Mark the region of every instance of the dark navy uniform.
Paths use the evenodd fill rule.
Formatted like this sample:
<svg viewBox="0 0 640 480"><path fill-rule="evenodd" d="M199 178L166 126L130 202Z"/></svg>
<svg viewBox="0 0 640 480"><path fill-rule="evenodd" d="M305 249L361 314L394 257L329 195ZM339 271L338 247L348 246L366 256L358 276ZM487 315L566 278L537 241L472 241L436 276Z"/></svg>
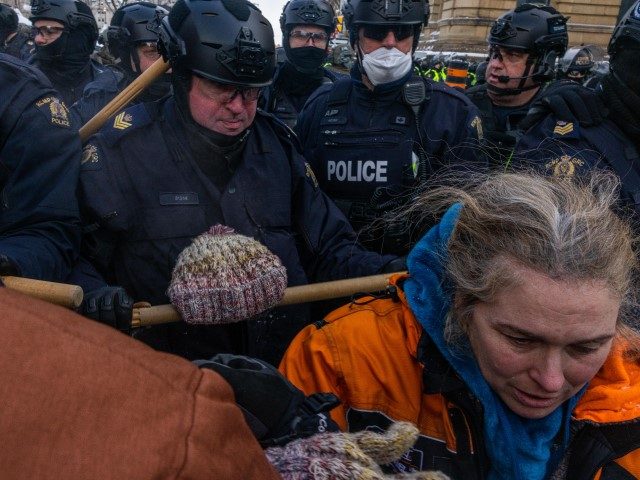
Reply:
<svg viewBox="0 0 640 480"><path fill-rule="evenodd" d="M581 175L598 168L609 169L618 175L622 181L621 195L624 203L635 211L636 219L640 220L640 155L633 142L609 119L599 125L591 127L585 127L576 123L557 120L553 115L549 115L526 132L518 143L514 157L518 160L515 166L522 167L535 167L545 174L568 178Z"/></svg>
<svg viewBox="0 0 640 480"><path fill-rule="evenodd" d="M308 90L298 93L287 91L283 86L281 76L285 70L284 67L285 63L280 63L276 71L273 83L268 87L263 90L261 99L260 107L266 111L272 113L291 128L295 127L299 113L314 90ZM334 83L339 78L344 78L344 75L339 75L323 67L324 76L319 85L330 84Z"/></svg>
<svg viewBox="0 0 640 480"><path fill-rule="evenodd" d="M87 84L84 89L81 98L76 101L71 108L71 113L73 117L80 125L84 125L131 83L136 78L112 67L108 67L112 74L100 74L94 81ZM170 92L170 84L165 78L170 74L165 74L148 86L133 99L129 104L134 104L154 101L159 99L166 95Z"/></svg>
<svg viewBox="0 0 640 480"><path fill-rule="evenodd" d="M66 107L43 74L11 56L0 54L0 175L0 255L4 255L17 265L20 274L25 277L61 281L67 276L76 258L80 240L80 225L76 192L80 163L81 147L76 127L72 123Z"/></svg>
<svg viewBox="0 0 640 480"><path fill-rule="evenodd" d="M518 125L526 116L533 101L537 100L537 95L524 105L516 107L505 107L495 106L488 95L486 83L466 90L465 93L479 109L482 121L483 135L482 146L483 152L489 160L492 167L501 170L507 167L510 163L517 143L522 134Z"/></svg>
<svg viewBox="0 0 640 480"><path fill-rule="evenodd" d="M105 85L116 85L121 80L116 71L111 67L103 65L91 59L86 68L82 73L71 78L67 75L52 75L48 77L54 87L60 94L64 102L70 106L80 99L83 93L84 89L89 83L97 80L101 77L107 77L103 81ZM39 63L35 56L30 59L30 63L40 69Z"/></svg>
<svg viewBox="0 0 640 480"><path fill-rule="evenodd" d="M75 122L80 125L84 125L97 113L122 91L127 86L127 82L123 73L113 68L105 67L105 72L97 75L94 80L85 85L81 96L71 107L71 112Z"/></svg>
<svg viewBox="0 0 640 480"><path fill-rule="evenodd" d="M226 185L219 187L200 169L189 148L181 122L176 111L173 96L162 101L134 106L119 114L98 134L92 137L85 147L81 172L81 192L84 206L110 236L113 249L111 283L122 285L137 301L145 300L155 304L169 303L165 294L177 256L197 236L215 224L228 225L240 233L257 239L279 257L287 269L289 285L305 284L309 281L322 281L377 273L391 257L384 257L365 251L355 243L355 234L344 217L319 188L312 171L299 154L290 131L272 116L259 111L246 139L241 159L233 175ZM215 327L198 327L181 324L153 328L156 332L162 330L162 340L153 331L138 337L154 346L191 358L204 358L221 349L229 349L277 361L293 336L306 322L305 314L299 307L294 315L283 315L280 309L259 321L243 322L235 326ZM223 339L233 328L249 330L234 339Z"/></svg>
<svg viewBox="0 0 640 480"><path fill-rule="evenodd" d="M477 109L464 95L445 85L415 76L407 83L408 78L395 87L371 91L356 78L359 74L353 69L351 78L340 80L330 86L322 87L313 94L300 115L296 129L303 147L304 155L314 170L324 191L334 200L347 216L356 230L360 230L360 239L369 248L373 250L406 255L410 241L401 231L397 235L387 229L383 235L363 228L371 225L384 211L397 206L397 199L407 200L406 194L444 167L477 168L478 135L481 130L481 123ZM414 99L412 108L403 98L403 92L412 85L419 86L423 81L427 91L423 98Z"/></svg>

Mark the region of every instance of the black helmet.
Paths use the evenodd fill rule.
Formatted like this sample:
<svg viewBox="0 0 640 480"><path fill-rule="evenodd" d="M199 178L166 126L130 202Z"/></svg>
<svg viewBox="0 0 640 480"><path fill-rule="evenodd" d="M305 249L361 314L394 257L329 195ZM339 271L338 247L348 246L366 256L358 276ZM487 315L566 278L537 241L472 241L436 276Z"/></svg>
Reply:
<svg viewBox="0 0 640 480"><path fill-rule="evenodd" d="M289 0L286 4L280 17L280 28L285 35L290 32L293 26L302 24L309 25L314 25L323 28L330 34L336 29L336 19L333 7L325 0Z"/></svg>
<svg viewBox="0 0 640 480"><path fill-rule="evenodd" d="M567 24L568 17L564 16L552 7L534 4L523 4L503 15L493 23L488 38L489 46L499 46L504 48L523 51L529 53L531 61L538 60L532 75L536 81L543 81L553 78L554 69L557 58L565 53L568 42Z"/></svg>
<svg viewBox="0 0 640 480"><path fill-rule="evenodd" d="M358 27L362 25L415 25L417 33L414 37L414 51L418 41L419 29L428 22L430 12L428 0L346 0L343 7L344 23L350 34L350 40L353 47L357 36Z"/></svg>
<svg viewBox="0 0 640 480"><path fill-rule="evenodd" d="M18 17L16 12L8 5L0 3L0 40L4 43L8 35L16 31L18 27Z"/></svg>
<svg viewBox="0 0 640 480"><path fill-rule="evenodd" d="M575 72L586 75L592 71L595 65L594 56L588 48L584 47L573 47L568 50L559 62L559 69L562 74L566 76L570 72Z"/></svg>
<svg viewBox="0 0 640 480"><path fill-rule="evenodd" d="M486 79L486 72L488 64L488 63L485 59L485 61L479 63L475 71L476 77L476 84L479 85L485 83Z"/></svg>
<svg viewBox="0 0 640 480"><path fill-rule="evenodd" d="M162 21L159 31L159 46L164 57L176 71L183 73L190 72L219 83L256 87L266 86L271 83L276 63L273 30L270 24L257 7L246 0L178 0L169 13Z"/></svg>
<svg viewBox="0 0 640 480"><path fill-rule="evenodd" d="M32 0L31 5L31 15L29 19L32 23L42 19L49 19L57 21L63 24L68 28L72 30L82 26L87 26L95 32L94 43L98 37L98 29L96 21L89 6L82 2L77 0Z"/></svg>
<svg viewBox="0 0 640 480"><path fill-rule="evenodd" d="M619 50L622 44L626 41L631 40L636 42L640 42L640 1L636 1L634 5L627 11L621 20L616 26L609 43L608 48L608 52L612 59Z"/></svg>
<svg viewBox="0 0 640 480"><path fill-rule="evenodd" d="M116 10L112 18L111 23L107 31L107 43L108 49L112 56L123 61L125 68L129 65L129 58L132 53L135 55L135 48L138 44L146 42L157 42L158 38L157 32L150 28L156 18L161 18L168 14L168 11L164 8L148 2L136 2L123 5Z"/></svg>

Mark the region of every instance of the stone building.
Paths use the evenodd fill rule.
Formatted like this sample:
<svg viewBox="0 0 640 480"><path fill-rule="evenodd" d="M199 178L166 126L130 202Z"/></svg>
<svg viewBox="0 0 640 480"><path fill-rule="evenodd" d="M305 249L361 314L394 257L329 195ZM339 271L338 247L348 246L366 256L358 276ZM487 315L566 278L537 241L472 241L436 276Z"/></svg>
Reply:
<svg viewBox="0 0 640 480"><path fill-rule="evenodd" d="M492 22L503 13L515 7L514 0L431 0L431 15L428 27L424 29L419 49L437 51L461 51L482 53L486 51L486 38ZM552 6L568 17L569 45L596 45L605 49L615 25L620 7L620 0L557 0L550 2Z"/></svg>

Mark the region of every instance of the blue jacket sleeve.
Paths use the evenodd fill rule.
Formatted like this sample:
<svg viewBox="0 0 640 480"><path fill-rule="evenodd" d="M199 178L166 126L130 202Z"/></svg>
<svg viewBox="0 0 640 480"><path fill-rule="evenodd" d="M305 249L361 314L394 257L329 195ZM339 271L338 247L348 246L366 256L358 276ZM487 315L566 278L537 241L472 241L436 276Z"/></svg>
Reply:
<svg viewBox="0 0 640 480"><path fill-rule="evenodd" d="M66 107L55 97L49 95L36 100L23 111L0 153L0 167L6 172L6 181L1 185L0 224L0 252L16 263L22 276L57 281L64 280L76 259L80 241L80 222L76 195L81 155L81 144L77 131L71 121Z"/></svg>

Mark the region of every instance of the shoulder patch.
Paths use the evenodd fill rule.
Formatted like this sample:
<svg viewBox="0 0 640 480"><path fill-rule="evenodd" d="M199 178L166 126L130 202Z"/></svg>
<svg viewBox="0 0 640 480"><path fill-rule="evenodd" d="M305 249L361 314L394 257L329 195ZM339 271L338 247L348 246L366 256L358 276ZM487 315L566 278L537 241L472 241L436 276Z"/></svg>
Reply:
<svg viewBox="0 0 640 480"><path fill-rule="evenodd" d="M545 165L546 169L551 172L554 177L567 178L573 177L576 171L576 167L580 167L584 165L584 161L578 158L572 157L569 155L562 155L562 156L552 160Z"/></svg>
<svg viewBox="0 0 640 480"><path fill-rule="evenodd" d="M83 148L83 151L81 161L81 170L94 170L99 169L100 165L98 164L100 159L97 146L93 144L89 143Z"/></svg>
<svg viewBox="0 0 640 480"><path fill-rule="evenodd" d="M149 113L143 104L138 104L117 113L113 118L106 123L100 131L108 145L112 145L118 142L119 139L140 128L148 125L152 120Z"/></svg>
<svg viewBox="0 0 640 480"><path fill-rule="evenodd" d="M133 118L131 114L125 111L126 112L120 112L115 118L113 124L113 128L120 130L123 130L132 126L132 122Z"/></svg>
<svg viewBox="0 0 640 480"><path fill-rule="evenodd" d="M47 96L41 98L35 102L35 107L45 114L50 120L50 123L58 127L69 128L71 127L71 123L68 109L62 100L55 96Z"/></svg>
<svg viewBox="0 0 640 480"><path fill-rule="evenodd" d="M558 120L555 125L553 131L554 136L571 137L577 137L577 126L573 122L569 122Z"/></svg>
<svg viewBox="0 0 640 480"><path fill-rule="evenodd" d="M478 140L482 141L484 137L482 123L481 119L479 116L475 116L471 122L471 127L475 128L477 133Z"/></svg>
<svg viewBox="0 0 640 480"><path fill-rule="evenodd" d="M319 189L319 185L316 177L309 163L305 162L305 176L311 180L313 184L315 189Z"/></svg>

